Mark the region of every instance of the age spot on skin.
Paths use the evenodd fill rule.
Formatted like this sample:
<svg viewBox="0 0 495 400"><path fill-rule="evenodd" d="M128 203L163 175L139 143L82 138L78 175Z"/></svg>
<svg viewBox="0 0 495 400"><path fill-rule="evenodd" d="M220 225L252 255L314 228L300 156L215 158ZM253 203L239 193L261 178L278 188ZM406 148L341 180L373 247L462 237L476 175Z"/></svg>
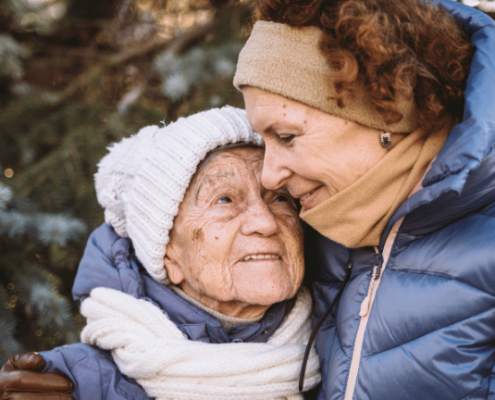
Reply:
<svg viewBox="0 0 495 400"><path fill-rule="evenodd" d="M202 241L204 238L204 234L202 229L200 228L196 230L195 230L193 234L193 240L195 241L197 240Z"/></svg>
<svg viewBox="0 0 495 400"><path fill-rule="evenodd" d="M283 104L283 108L285 109L287 107L286 104Z"/></svg>
<svg viewBox="0 0 495 400"><path fill-rule="evenodd" d="M217 236L215 236L215 240L219 240L219 237Z"/></svg>

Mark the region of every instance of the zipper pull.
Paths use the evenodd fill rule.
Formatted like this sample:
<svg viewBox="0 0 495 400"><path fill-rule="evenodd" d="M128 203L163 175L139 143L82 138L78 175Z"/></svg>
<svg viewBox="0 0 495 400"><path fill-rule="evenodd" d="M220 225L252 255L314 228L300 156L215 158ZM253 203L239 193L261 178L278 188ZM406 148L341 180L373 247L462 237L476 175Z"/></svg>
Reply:
<svg viewBox="0 0 495 400"><path fill-rule="evenodd" d="M373 290L374 283L379 277L381 272L381 268L383 261L383 256L379 251L377 247L375 247L375 253L374 266L372 271L372 275L370 283L367 294L361 305L359 315L362 317L366 316L369 312L371 303L371 297Z"/></svg>
<svg viewBox="0 0 495 400"><path fill-rule="evenodd" d="M383 263L383 256L379 251L377 247L375 247L375 256L374 265L377 269L378 270L374 271L373 270L374 274L373 276L375 280L379 278L381 272L381 268Z"/></svg>
<svg viewBox="0 0 495 400"><path fill-rule="evenodd" d="M362 317L366 316L368 313L370 308L371 298L372 293L374 284L378 270L379 266L374 266L373 269L372 275L367 294L365 298L361 304L360 311L359 315Z"/></svg>

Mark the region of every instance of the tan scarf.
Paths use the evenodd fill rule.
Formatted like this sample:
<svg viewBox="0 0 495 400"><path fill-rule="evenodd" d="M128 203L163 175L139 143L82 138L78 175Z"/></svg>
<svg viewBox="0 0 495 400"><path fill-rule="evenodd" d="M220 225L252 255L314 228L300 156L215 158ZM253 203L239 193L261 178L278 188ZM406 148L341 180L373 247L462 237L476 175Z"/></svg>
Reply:
<svg viewBox="0 0 495 400"><path fill-rule="evenodd" d="M308 210L302 210L301 218L320 233L330 239L347 247L354 248L366 246L378 246L384 229L393 214L408 197L444 144L453 125L450 118L442 127L428 135L420 128L408 135L393 148L370 170L352 184L326 201Z"/></svg>

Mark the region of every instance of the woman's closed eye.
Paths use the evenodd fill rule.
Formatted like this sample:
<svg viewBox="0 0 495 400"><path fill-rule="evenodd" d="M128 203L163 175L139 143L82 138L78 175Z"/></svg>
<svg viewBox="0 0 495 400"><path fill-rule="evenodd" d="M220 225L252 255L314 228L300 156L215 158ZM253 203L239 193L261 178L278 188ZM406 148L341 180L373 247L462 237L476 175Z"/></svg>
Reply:
<svg viewBox="0 0 495 400"><path fill-rule="evenodd" d="M279 134L278 137L279 141L280 141L286 144L291 143L292 141L295 137L295 135L289 134Z"/></svg>

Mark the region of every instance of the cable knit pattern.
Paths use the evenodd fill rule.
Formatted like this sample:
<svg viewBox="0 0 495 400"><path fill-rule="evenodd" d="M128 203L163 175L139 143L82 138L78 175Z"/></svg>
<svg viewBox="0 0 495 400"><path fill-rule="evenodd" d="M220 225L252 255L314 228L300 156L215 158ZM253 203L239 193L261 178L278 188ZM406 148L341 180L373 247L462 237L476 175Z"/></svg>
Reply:
<svg viewBox="0 0 495 400"><path fill-rule="evenodd" d="M95 178L96 193L99 203L105 210L105 221L112 226L120 236L131 238L138 258L152 277L163 283L168 283L163 262L173 222L190 181L200 161L212 150L231 143L245 142L259 145L263 143L261 137L250 128L244 110L227 106L220 109L213 109L195 114L186 118L180 118L175 122L165 127L149 126L142 129L135 135L109 147L110 153L101 160Z"/></svg>
<svg viewBox="0 0 495 400"><path fill-rule="evenodd" d="M188 340L177 327L160 309L151 303L112 289L94 288L90 297L82 302L81 312L87 319L87 324L81 334L81 341L111 351L115 362L123 373L137 380L150 397L161 399L211 400L218 399L303 399L298 390L298 379L305 347L310 335L310 318L312 302L308 290L302 286L293 309L267 343L235 343L217 344L205 343ZM316 386L320 381L318 358L313 347L309 358L305 383L307 389Z"/></svg>

